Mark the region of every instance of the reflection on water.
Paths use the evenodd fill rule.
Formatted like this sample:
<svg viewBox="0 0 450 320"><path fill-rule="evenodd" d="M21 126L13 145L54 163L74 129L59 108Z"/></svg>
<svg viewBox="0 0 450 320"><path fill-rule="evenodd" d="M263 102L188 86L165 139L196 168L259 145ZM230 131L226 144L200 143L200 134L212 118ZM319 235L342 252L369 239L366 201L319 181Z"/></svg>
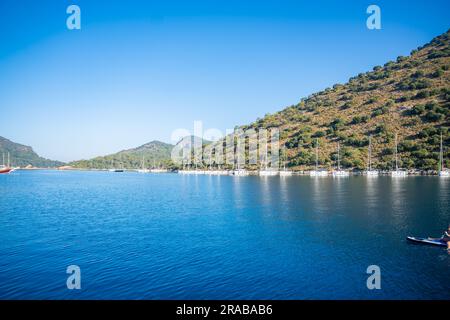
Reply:
<svg viewBox="0 0 450 320"><path fill-rule="evenodd" d="M441 218L444 218L448 216L448 212L449 208L447 205L450 201L450 177L440 177L439 180L438 196L440 200L441 201L437 202L438 207L438 211ZM450 220L448 223L449 227L450 225Z"/></svg>
<svg viewBox="0 0 450 320"><path fill-rule="evenodd" d="M275 177L261 176L263 177L258 177L255 179L259 179L260 192L261 196L260 198L260 202L265 213L268 214L274 214L270 210L272 206L272 196L276 196L276 192L274 195L271 189L272 186L274 182L276 182L273 178ZM269 209L268 211L267 209L268 207Z"/></svg>
<svg viewBox="0 0 450 320"><path fill-rule="evenodd" d="M241 209L241 208L245 207L244 200L244 198L242 194L243 183L242 178L244 177L230 177L232 180L233 195L234 207L237 208Z"/></svg>
<svg viewBox="0 0 450 320"><path fill-rule="evenodd" d="M310 177L310 181L312 185L312 193L309 201L313 201L313 206L310 207L316 212L326 212L328 208L328 202L330 198L328 193L327 186L331 181L329 177ZM306 194L304 198L308 202L308 197Z"/></svg>
<svg viewBox="0 0 450 320"><path fill-rule="evenodd" d="M65 299L301 299L380 299L448 299L450 257L444 249L412 244L405 241L406 236L440 236L450 221L450 180L433 177L410 177L402 179L387 177L349 177L343 178L298 176L288 177L243 177L163 174L159 175L121 174L98 172L39 172L22 172L0 179L0 190L4 190L0 204L0 298ZM65 268L74 262L82 267L84 290L75 294L65 289ZM365 269L372 264L380 265L383 276L383 290L367 291Z"/></svg>
<svg viewBox="0 0 450 320"><path fill-rule="evenodd" d="M405 209L406 205L405 201L407 201L406 196L407 196L406 191L407 193L406 187L407 179L414 179L414 177L395 177L390 180L391 182L391 204L393 212L393 219L396 219L396 223L401 226L404 222L404 215L407 213Z"/></svg>
<svg viewBox="0 0 450 320"><path fill-rule="evenodd" d="M348 186L348 181L346 180L350 177L341 177L337 176L339 177L333 177L333 181L331 182L333 186L333 191L335 194L335 199L334 206L340 208L344 207L344 206L348 205L347 198L348 193L346 193L346 186Z"/></svg>
<svg viewBox="0 0 450 320"><path fill-rule="evenodd" d="M379 186L380 180L378 176L366 176L364 177L363 177L365 184L366 197L366 201L367 211L369 215L376 215L377 213L377 203L380 201L378 195Z"/></svg>

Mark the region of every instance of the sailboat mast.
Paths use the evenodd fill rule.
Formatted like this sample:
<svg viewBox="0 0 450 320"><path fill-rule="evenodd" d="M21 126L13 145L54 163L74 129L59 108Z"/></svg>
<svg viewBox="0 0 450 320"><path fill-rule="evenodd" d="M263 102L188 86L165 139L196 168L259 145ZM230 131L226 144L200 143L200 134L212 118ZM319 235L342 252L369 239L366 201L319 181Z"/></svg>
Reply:
<svg viewBox="0 0 450 320"><path fill-rule="evenodd" d="M10 165L10 154L8 151L8 164L7 166L9 169Z"/></svg>
<svg viewBox="0 0 450 320"><path fill-rule="evenodd" d="M266 141L265 148L265 170L267 170L268 158L268 149L267 144L268 144Z"/></svg>
<svg viewBox="0 0 450 320"><path fill-rule="evenodd" d="M398 154L397 139L397 134L395 134L395 164L397 172L398 170L398 157L397 152Z"/></svg>
<svg viewBox="0 0 450 320"><path fill-rule="evenodd" d="M443 146L442 133L441 131L440 140L440 166L439 170L442 171L444 170L443 153Z"/></svg>
<svg viewBox="0 0 450 320"><path fill-rule="evenodd" d="M5 155L6 154L2 153L3 160L2 165L5 166Z"/></svg>
<svg viewBox="0 0 450 320"><path fill-rule="evenodd" d="M211 171L212 167L212 147L210 151L209 164L209 168Z"/></svg>
<svg viewBox="0 0 450 320"><path fill-rule="evenodd" d="M338 151L337 149L338 153L338 159L337 157L338 165L338 170L340 170L340 144L338 141Z"/></svg>
<svg viewBox="0 0 450 320"><path fill-rule="evenodd" d="M371 135L369 135L369 148L368 159L369 171L371 171Z"/></svg>
<svg viewBox="0 0 450 320"><path fill-rule="evenodd" d="M318 168L318 139L316 139L316 150L315 150L316 152L315 153L316 157L315 161L316 159L315 168L317 172Z"/></svg>

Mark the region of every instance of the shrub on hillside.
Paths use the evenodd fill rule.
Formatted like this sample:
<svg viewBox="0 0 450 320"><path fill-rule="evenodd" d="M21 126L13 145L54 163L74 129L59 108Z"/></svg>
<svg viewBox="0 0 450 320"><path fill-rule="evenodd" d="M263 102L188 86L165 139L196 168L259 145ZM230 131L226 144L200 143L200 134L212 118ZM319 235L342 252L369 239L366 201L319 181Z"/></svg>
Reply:
<svg viewBox="0 0 450 320"><path fill-rule="evenodd" d="M368 121L368 117L366 116L356 116L352 118L351 124L367 123L366 122Z"/></svg>

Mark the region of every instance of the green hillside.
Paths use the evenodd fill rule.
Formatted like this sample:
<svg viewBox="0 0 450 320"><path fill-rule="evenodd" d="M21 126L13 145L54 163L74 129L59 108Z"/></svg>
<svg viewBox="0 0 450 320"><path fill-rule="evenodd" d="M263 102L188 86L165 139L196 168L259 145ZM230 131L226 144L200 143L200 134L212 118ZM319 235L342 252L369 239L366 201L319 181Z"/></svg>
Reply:
<svg viewBox="0 0 450 320"><path fill-rule="evenodd" d="M439 139L441 131L444 139L446 166L450 167L450 154L448 146L450 142L449 122L450 110L450 59L449 30L445 33L433 39L429 44L412 51L409 57L400 56L394 61L387 62L384 66L375 66L372 71L357 75L344 84L338 84L303 99L298 103L274 114L268 114L263 118L241 128L248 129L280 127L281 142L286 146L289 167L298 170L312 168L315 162L314 146L317 138L320 148L319 162L324 167L331 167L335 165L337 142L341 143L341 158L343 167L361 169L366 168L368 149L368 137L372 134L372 146L374 167L381 169L388 169L392 168L395 134L398 134L399 144L400 165L405 168L416 168L424 170L434 170L438 169Z"/></svg>
<svg viewBox="0 0 450 320"><path fill-rule="evenodd" d="M144 156L144 168L162 167L170 169L177 169L177 166L171 161L171 153L174 145L165 143L158 141L153 141L139 147L121 151L117 153L105 156L101 156L88 160L83 160L75 161L68 164L76 168L89 169L125 168L128 169L137 169L142 167L142 160ZM190 140L191 145L194 146L195 139L201 139L193 136L184 137L184 142ZM202 145L205 146L212 142L206 140L202 140ZM183 141L181 139L177 144L177 145Z"/></svg>
<svg viewBox="0 0 450 320"><path fill-rule="evenodd" d="M136 148L121 151L110 155L97 157L89 160L79 160L68 164L76 168L89 168L94 169L117 168L122 168L132 169L141 168L143 156L144 158L144 164L146 168L150 168L154 166L160 166L171 167L170 155L173 145L157 141L153 141Z"/></svg>
<svg viewBox="0 0 450 320"><path fill-rule="evenodd" d="M9 152L10 156L11 166L18 167L16 166L24 167L30 165L36 167L56 167L65 164L62 162L50 160L43 158L37 155L31 147L13 142L5 138L0 136L0 161L3 161L3 154L5 157L5 163L7 160L7 155Z"/></svg>
<svg viewBox="0 0 450 320"><path fill-rule="evenodd" d="M317 141L319 145L319 162L322 167L330 168L335 165L337 154L337 142L341 144L341 164L344 168L355 169L365 169L367 164L369 134L372 136L372 160L374 168L383 169L391 169L393 164L394 138L397 133L399 143L398 147L401 167L411 169L438 170L439 140L442 132L444 143L444 157L446 167L450 167L450 152L448 146L450 142L450 41L449 30L422 47L412 51L408 57L400 56L394 61L390 61L382 66L375 66L373 70L353 77L345 84L338 84L300 100L300 102L274 114L269 114L248 125L241 126L242 130L279 127L288 165L293 170L311 169L315 163L315 146ZM122 164L127 168L140 168L143 154L146 160L146 167L151 167L154 161L172 167L170 156L172 145L154 141L138 148L122 151L112 155L74 162L70 165L81 168L103 168L116 167ZM221 141L213 144L216 146L225 143Z"/></svg>

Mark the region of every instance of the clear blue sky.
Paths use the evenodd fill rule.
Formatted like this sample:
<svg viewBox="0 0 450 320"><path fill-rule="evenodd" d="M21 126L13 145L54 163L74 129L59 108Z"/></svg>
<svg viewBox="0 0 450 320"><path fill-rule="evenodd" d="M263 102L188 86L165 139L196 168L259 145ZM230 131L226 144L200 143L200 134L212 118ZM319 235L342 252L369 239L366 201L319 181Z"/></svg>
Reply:
<svg viewBox="0 0 450 320"><path fill-rule="evenodd" d="M140 145L154 139L170 142L171 131L178 128L192 129L194 120L202 120L205 128L225 129L250 122L269 112L274 112L297 102L303 97L337 83L343 83L350 77L409 52L450 28L450 1L282 1L211 0L207 1L142 1L46 0L32 1L0 0L0 136L32 146L41 156L65 161L97 156ZM79 5L82 12L82 30L72 32L66 28L66 7L71 4ZM366 25L366 8L371 4L380 5L382 12L382 30L367 30Z"/></svg>

